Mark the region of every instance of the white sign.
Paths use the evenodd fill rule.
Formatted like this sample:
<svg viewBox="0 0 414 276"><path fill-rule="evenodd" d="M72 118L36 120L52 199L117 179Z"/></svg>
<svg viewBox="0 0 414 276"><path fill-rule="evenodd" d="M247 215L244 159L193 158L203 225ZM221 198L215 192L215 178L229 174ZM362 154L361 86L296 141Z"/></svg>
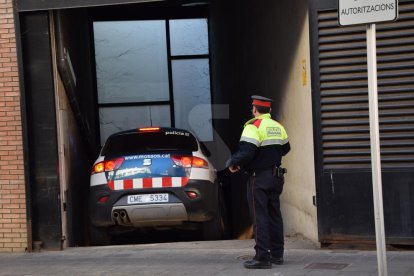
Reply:
<svg viewBox="0 0 414 276"><path fill-rule="evenodd" d="M338 11L339 17L339 23L344 26L346 25L363 24L390 21L397 19L398 9L398 0L339 0L339 7Z"/></svg>

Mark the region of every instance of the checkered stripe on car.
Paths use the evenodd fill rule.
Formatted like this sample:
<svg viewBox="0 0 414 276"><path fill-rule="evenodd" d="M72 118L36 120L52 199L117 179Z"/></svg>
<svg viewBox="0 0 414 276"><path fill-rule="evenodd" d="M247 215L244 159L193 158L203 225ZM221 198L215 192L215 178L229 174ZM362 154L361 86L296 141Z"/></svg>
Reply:
<svg viewBox="0 0 414 276"><path fill-rule="evenodd" d="M178 187L182 187L187 185L188 179L187 177L160 177L158 178L142 178L130 179L118 180L108 181L108 185L111 190L119 190L138 189L155 188Z"/></svg>

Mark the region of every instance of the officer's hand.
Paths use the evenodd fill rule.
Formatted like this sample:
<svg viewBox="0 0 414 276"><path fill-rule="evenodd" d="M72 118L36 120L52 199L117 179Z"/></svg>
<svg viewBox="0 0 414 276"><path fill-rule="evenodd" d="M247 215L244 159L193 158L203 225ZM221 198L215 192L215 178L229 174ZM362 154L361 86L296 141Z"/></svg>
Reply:
<svg viewBox="0 0 414 276"><path fill-rule="evenodd" d="M230 167L229 165L229 170L232 174L233 173L240 171L240 166L232 165Z"/></svg>

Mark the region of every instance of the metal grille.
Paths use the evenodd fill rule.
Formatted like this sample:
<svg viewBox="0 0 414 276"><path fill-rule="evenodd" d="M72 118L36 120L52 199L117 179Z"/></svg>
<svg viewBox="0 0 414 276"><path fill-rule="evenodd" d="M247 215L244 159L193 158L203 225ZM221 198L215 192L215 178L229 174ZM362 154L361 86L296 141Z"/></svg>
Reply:
<svg viewBox="0 0 414 276"><path fill-rule="evenodd" d="M323 153L323 170L342 169L369 169L371 165L370 149L366 43L366 25L356 26L339 27L337 11L332 10L318 12L318 23L321 117ZM381 154L382 168L414 168L414 1L399 1L399 17L397 21L387 23L377 24L377 53Z"/></svg>

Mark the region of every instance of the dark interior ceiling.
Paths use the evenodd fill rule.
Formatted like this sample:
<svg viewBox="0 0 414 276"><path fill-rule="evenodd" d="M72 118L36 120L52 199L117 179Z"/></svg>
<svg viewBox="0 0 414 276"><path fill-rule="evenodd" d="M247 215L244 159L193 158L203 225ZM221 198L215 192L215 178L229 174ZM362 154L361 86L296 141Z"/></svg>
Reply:
<svg viewBox="0 0 414 276"><path fill-rule="evenodd" d="M98 7L128 4L146 3L159 4L165 5L166 4L170 5L183 6L195 6L207 4L211 1L207 0L44 0L40 1L36 0L27 0L25 1L15 1L15 7L18 12L34 11L43 10L50 10L72 8Z"/></svg>

